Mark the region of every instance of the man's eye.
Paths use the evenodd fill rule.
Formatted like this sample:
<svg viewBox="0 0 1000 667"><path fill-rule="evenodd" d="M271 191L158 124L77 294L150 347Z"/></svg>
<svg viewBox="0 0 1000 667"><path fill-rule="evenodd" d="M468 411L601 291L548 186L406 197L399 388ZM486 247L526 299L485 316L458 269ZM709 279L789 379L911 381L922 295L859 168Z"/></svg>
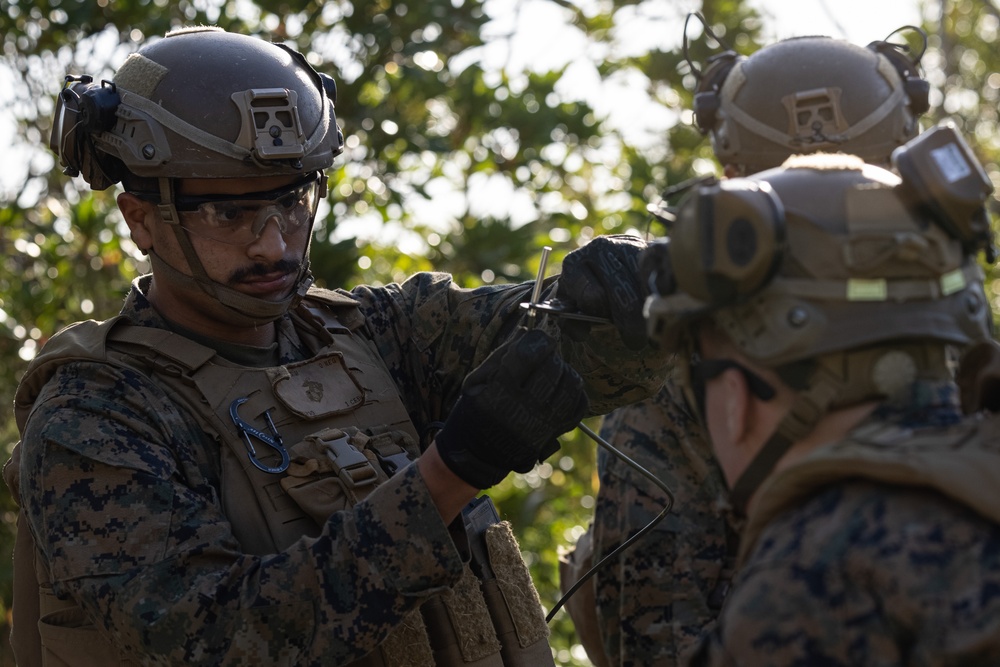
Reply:
<svg viewBox="0 0 1000 667"><path fill-rule="evenodd" d="M302 199L302 192L292 192L283 196L276 200L276 204L280 207L286 210L290 210L296 207Z"/></svg>
<svg viewBox="0 0 1000 667"><path fill-rule="evenodd" d="M221 227L231 226L239 224L245 217L247 213L243 206L233 203L227 203L223 202L211 204L207 217L211 224Z"/></svg>

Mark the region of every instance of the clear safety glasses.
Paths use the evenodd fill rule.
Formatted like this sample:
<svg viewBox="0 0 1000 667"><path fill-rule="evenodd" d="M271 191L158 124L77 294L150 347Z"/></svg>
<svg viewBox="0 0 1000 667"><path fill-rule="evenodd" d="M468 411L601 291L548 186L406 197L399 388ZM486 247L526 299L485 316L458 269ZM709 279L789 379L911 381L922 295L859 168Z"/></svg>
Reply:
<svg viewBox="0 0 1000 667"><path fill-rule="evenodd" d="M245 246L260 238L268 222L274 220L283 235L292 235L310 225L316 214L318 203L325 193L325 184L322 172L316 172L301 181L272 191L232 195L176 196L175 206L181 218L181 226L190 233L222 243Z"/></svg>

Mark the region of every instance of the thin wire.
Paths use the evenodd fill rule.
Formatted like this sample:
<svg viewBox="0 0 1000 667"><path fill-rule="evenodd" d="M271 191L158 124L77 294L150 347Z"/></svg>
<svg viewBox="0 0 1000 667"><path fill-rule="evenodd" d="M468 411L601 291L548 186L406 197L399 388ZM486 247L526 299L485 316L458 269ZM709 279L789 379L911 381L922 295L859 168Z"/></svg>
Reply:
<svg viewBox="0 0 1000 667"><path fill-rule="evenodd" d="M674 504L674 496L665 483L639 464L605 440L598 434L581 422L577 427L599 445L650 480L666 494L667 501L662 511L645 526L590 568L559 600L545 618L548 624L566 602L581 586L592 578L607 563L618 556L661 522L671 510Z"/></svg>
<svg viewBox="0 0 1000 667"><path fill-rule="evenodd" d="M841 34L844 39L850 38L846 30L824 0L817 0L817 4L819 4L820 8L831 22Z"/></svg>

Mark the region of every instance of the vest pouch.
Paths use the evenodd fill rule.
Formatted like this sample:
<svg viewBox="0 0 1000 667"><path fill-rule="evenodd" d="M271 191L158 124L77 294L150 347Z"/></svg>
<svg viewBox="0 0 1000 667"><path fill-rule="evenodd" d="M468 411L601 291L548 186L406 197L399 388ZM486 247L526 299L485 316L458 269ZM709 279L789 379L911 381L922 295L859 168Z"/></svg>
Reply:
<svg viewBox="0 0 1000 667"><path fill-rule="evenodd" d="M485 532L485 540L489 555L490 568L496 577L486 578L481 582L482 592L502 646L501 653L505 667L535 667L554 666L554 660L547 640L549 633L539 598L508 522L502 521L488 527Z"/></svg>
<svg viewBox="0 0 1000 667"><path fill-rule="evenodd" d="M59 600L46 585L40 591L41 614L38 625L41 642L42 667L77 667L82 665L100 667L139 667L139 662L122 658L114 647L86 617L82 609L73 603Z"/></svg>
<svg viewBox="0 0 1000 667"><path fill-rule="evenodd" d="M387 481L388 477L378 462L376 453L367 447L372 439L353 428L342 429L328 428L308 437L289 448L290 463L285 476L281 480L281 486L297 505L319 525L323 525L333 513L352 507L365 498L378 485Z"/></svg>
<svg viewBox="0 0 1000 667"><path fill-rule="evenodd" d="M501 645L498 640L488 607L479 590L480 582L467 564L461 579L454 588L423 603L420 610L425 624L433 653L433 661L429 664L439 667L504 667L508 664L502 659Z"/></svg>

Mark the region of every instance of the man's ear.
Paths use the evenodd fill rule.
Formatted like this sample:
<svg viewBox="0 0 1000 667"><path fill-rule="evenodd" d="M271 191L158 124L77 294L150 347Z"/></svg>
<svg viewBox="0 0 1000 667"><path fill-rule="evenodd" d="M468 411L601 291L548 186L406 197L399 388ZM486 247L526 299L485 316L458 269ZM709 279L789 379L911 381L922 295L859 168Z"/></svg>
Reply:
<svg viewBox="0 0 1000 667"><path fill-rule="evenodd" d="M722 403L722 412L724 424L728 435L728 441L742 449L750 444L753 425L750 421L753 412L750 403L752 397L744 374L738 368L729 368L720 375L718 379L722 384L716 395Z"/></svg>
<svg viewBox="0 0 1000 667"><path fill-rule="evenodd" d="M153 239L152 228L154 213L152 205L127 192L118 194L117 204L131 233L132 240L141 251L146 252L153 247Z"/></svg>

